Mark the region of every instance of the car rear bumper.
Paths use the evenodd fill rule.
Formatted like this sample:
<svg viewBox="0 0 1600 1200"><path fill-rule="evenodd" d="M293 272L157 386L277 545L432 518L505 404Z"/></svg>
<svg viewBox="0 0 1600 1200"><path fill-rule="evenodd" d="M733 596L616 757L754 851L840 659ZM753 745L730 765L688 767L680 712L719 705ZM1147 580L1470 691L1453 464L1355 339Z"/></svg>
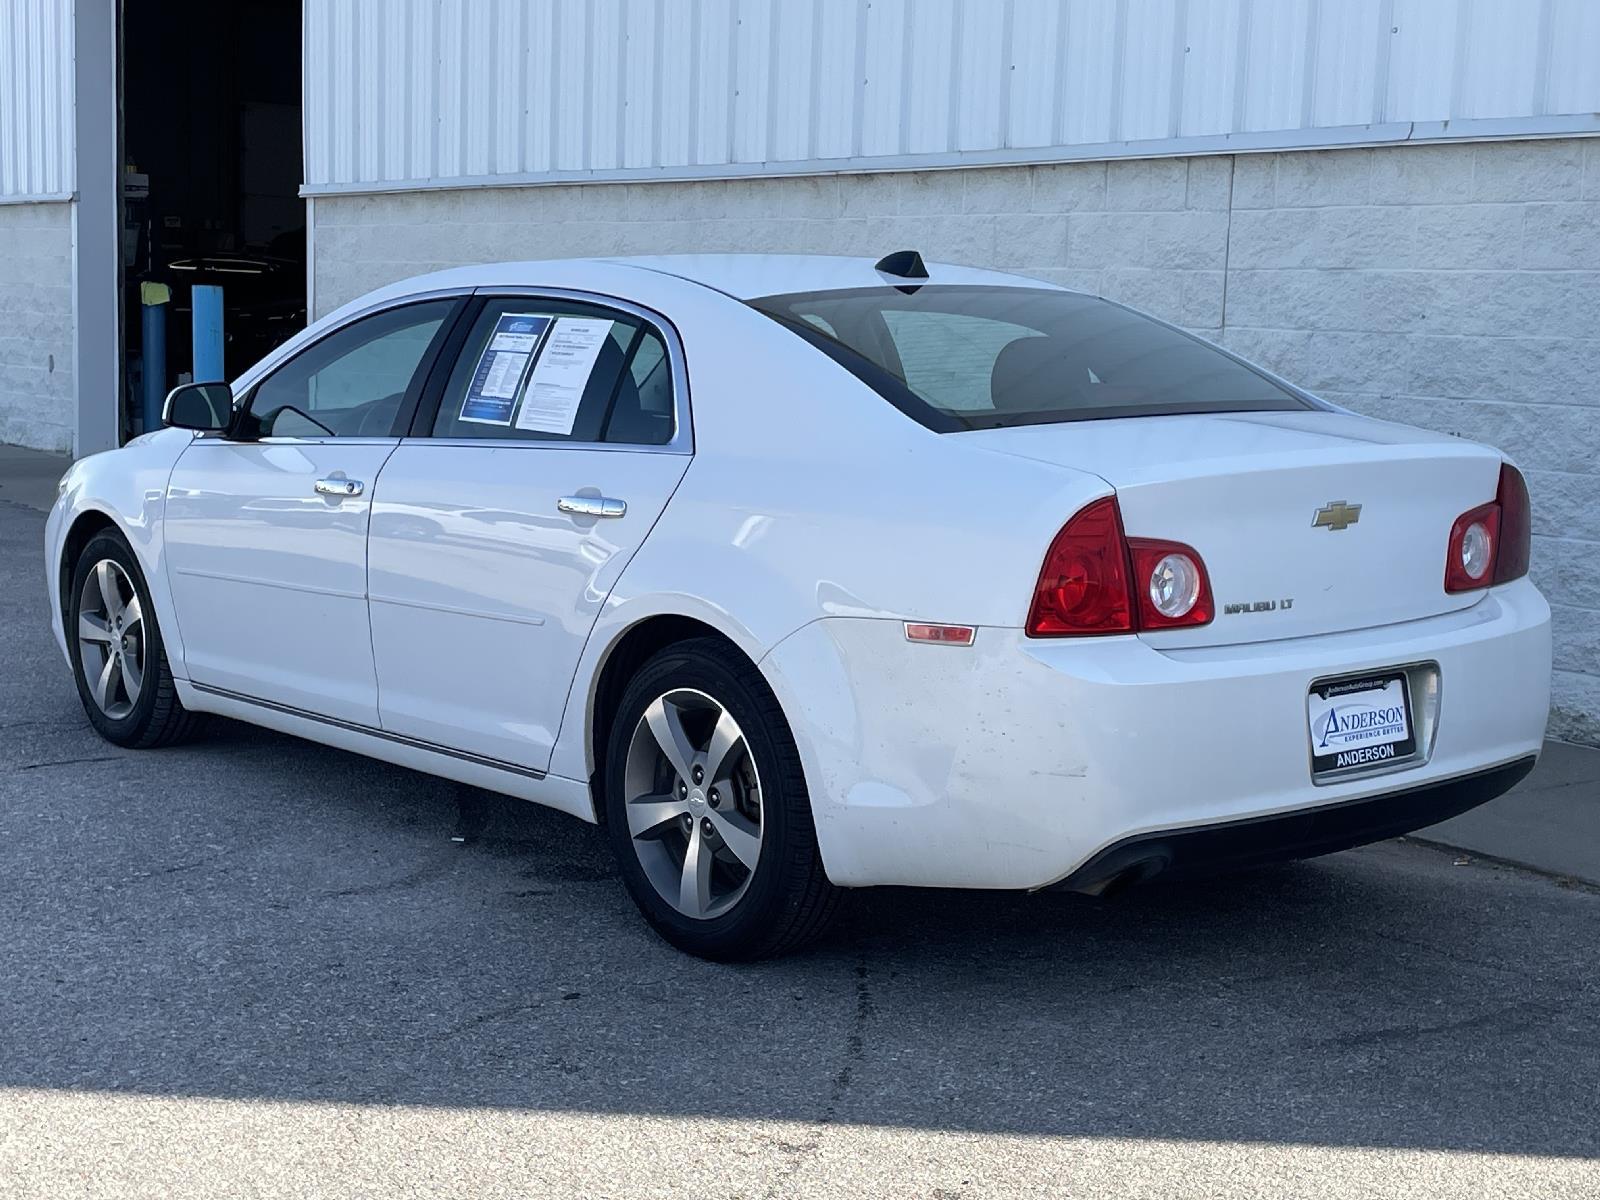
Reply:
<svg viewBox="0 0 1600 1200"><path fill-rule="evenodd" d="M1157 877L1183 877L1245 869L1321 855L1408 833L1450 818L1506 793L1532 770L1537 760L1531 755L1513 762L1461 777L1376 796L1271 815L1136 835L1104 848L1055 886L1068 890L1099 894Z"/></svg>
<svg viewBox="0 0 1600 1200"><path fill-rule="evenodd" d="M1032 640L1016 629L982 627L971 648L908 643L899 621L832 617L812 623L781 643L761 663L791 720L806 768L822 855L831 879L843 885L895 884L986 888L1091 887L1120 846L1166 846L1176 867L1180 840L1185 868L1209 856L1225 866L1244 824L1259 825L1245 840L1244 862L1316 854L1412 830L1500 794L1489 785L1457 785L1474 777L1511 786L1511 773L1539 754L1548 710L1550 667L1549 608L1532 584L1525 580L1493 589L1468 610L1376 629L1226 647L1159 649L1135 637ZM1422 760L1398 769L1318 784L1312 782L1305 699L1313 679L1418 664L1437 670L1436 717Z"/></svg>

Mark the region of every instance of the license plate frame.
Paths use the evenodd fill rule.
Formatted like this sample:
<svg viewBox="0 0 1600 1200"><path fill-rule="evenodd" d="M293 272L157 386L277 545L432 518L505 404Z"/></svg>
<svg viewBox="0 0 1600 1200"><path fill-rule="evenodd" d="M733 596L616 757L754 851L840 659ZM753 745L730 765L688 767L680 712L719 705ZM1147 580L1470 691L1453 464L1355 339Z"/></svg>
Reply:
<svg viewBox="0 0 1600 1200"><path fill-rule="evenodd" d="M1313 780L1318 781L1383 772L1419 758L1419 742L1408 671L1402 668L1384 668L1378 670L1317 679L1307 688L1306 717ZM1392 736L1397 723L1389 713L1397 707L1403 722L1403 737ZM1341 714L1339 701L1346 701Z"/></svg>

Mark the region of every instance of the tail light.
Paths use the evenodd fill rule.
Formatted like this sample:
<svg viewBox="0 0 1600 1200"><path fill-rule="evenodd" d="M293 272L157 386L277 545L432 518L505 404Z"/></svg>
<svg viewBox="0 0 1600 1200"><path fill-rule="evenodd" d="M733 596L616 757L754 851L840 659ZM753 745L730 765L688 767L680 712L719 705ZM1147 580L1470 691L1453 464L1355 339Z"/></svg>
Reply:
<svg viewBox="0 0 1600 1200"><path fill-rule="evenodd" d="M1135 585L1144 589L1139 598L1139 628L1148 630L1197 626L1209 623L1215 614L1208 576L1202 560L1195 550L1180 543L1147 539L1129 539Z"/></svg>
<svg viewBox="0 0 1600 1200"><path fill-rule="evenodd" d="M1198 552L1178 542L1126 538L1115 496L1090 503L1070 520L1052 541L1037 583L1026 626L1029 637L1102 635L1203 625L1213 618L1214 608L1208 576Z"/></svg>
<svg viewBox="0 0 1600 1200"><path fill-rule="evenodd" d="M1495 501L1470 510L1457 518L1452 527L1447 548L1444 585L1447 593L1459 593L1511 581L1526 575L1530 563L1531 516L1526 484L1520 472L1508 464L1502 464Z"/></svg>
<svg viewBox="0 0 1600 1200"><path fill-rule="evenodd" d="M1131 567L1118 507L1113 496L1090 503L1066 524L1050 545L1037 585L1026 629L1029 636L1061 636L1126 633L1134 629L1129 579Z"/></svg>
<svg viewBox="0 0 1600 1200"><path fill-rule="evenodd" d="M1445 574L1445 590L1451 594L1489 586L1493 581L1494 559L1500 534L1500 508L1497 502L1481 506L1461 515L1454 523L1450 535Z"/></svg>
<svg viewBox="0 0 1600 1200"><path fill-rule="evenodd" d="M1526 483L1520 471L1508 464L1502 464L1496 501L1500 508L1500 543L1495 565L1495 584L1503 584L1525 576L1529 571L1531 542L1531 511Z"/></svg>

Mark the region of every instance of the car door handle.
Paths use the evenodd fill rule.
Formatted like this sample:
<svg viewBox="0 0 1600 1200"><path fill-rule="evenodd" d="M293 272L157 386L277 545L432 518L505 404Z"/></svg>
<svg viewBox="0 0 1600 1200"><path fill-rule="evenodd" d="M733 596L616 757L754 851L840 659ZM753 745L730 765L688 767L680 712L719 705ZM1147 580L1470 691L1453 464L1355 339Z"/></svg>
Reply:
<svg viewBox="0 0 1600 1200"><path fill-rule="evenodd" d="M564 496L557 501L558 511L572 515L600 518L621 518L626 514L627 508L625 501L603 497L575 496Z"/></svg>
<svg viewBox="0 0 1600 1200"><path fill-rule="evenodd" d="M361 495L365 487L362 481L338 477L330 477L317 480L313 486L316 493L323 496L341 498L353 497Z"/></svg>

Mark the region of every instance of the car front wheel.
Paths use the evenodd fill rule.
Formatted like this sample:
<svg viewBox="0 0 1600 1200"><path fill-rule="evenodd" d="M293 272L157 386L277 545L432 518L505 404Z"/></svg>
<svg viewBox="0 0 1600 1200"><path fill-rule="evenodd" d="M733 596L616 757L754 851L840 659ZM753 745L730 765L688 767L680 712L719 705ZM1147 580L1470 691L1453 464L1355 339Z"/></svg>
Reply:
<svg viewBox="0 0 1600 1200"><path fill-rule="evenodd" d="M676 643L645 663L625 690L611 729L604 769L608 833L628 890L651 925L670 943L696 956L725 961L754 959L792 951L821 933L840 897L823 872L798 752L777 701L755 668L730 645L708 638Z"/></svg>
<svg viewBox="0 0 1600 1200"><path fill-rule="evenodd" d="M134 748L148 748L181 740L194 730L198 718L184 709L178 698L149 592L136 558L122 537L105 531L93 537L83 549L75 568L66 603L67 640L81 702L94 728L111 743Z"/></svg>

